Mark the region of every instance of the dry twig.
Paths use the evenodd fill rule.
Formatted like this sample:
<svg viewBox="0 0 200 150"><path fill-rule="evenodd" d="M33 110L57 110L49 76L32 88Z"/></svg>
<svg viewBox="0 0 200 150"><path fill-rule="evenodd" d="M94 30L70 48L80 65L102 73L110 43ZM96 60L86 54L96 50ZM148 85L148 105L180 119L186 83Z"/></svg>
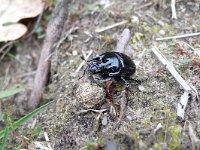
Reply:
<svg viewBox="0 0 200 150"><path fill-rule="evenodd" d="M172 19L177 19L176 11L176 7L175 6L176 0L171 0L171 5L172 15Z"/></svg>
<svg viewBox="0 0 200 150"><path fill-rule="evenodd" d="M154 4L153 3L152 1L150 2L149 2L137 7L137 8L134 9L134 11L138 11L139 10L150 6Z"/></svg>
<svg viewBox="0 0 200 150"><path fill-rule="evenodd" d="M87 61L89 57L90 57L93 52L92 50L90 51L89 51L88 55L84 58L85 60L81 62L81 63L77 69L76 69L75 73L78 73L84 64L86 60Z"/></svg>
<svg viewBox="0 0 200 150"><path fill-rule="evenodd" d="M24 73L17 75L16 74L16 78L22 78L28 76L34 75L36 72L37 71L33 71L25 73Z"/></svg>
<svg viewBox="0 0 200 150"><path fill-rule="evenodd" d="M148 14L146 15L150 18L156 23L161 26L164 26L165 24L163 21L159 20L150 14Z"/></svg>
<svg viewBox="0 0 200 150"><path fill-rule="evenodd" d="M96 29L95 32L97 33L104 32L105 31L113 28L119 26L126 24L130 21L126 20L125 20L120 22L119 22L109 26L101 28L102 29Z"/></svg>
<svg viewBox="0 0 200 150"><path fill-rule="evenodd" d="M130 30L128 29L124 29L124 30L120 36L117 42L117 43L116 47L114 51L117 52L121 52L122 54L125 50L126 46L127 46L131 36L130 34Z"/></svg>
<svg viewBox="0 0 200 150"><path fill-rule="evenodd" d="M35 78L34 83L33 89L29 100L28 103L28 109L31 110L35 109L38 105L42 97L43 92L48 80L48 77L50 65L50 57L52 52L55 47L56 43L58 42L60 37L63 30L63 28L67 15L67 8L69 1L63 0L59 0L58 2L57 0L56 6L54 10L52 19L49 23L47 29L47 34L45 39L44 42L37 70Z"/></svg>
<svg viewBox="0 0 200 150"><path fill-rule="evenodd" d="M15 42L16 41L11 41L5 44L5 45L0 48L0 53L3 53L0 59L0 63L5 56L10 50ZM7 50L4 52L4 51L6 48Z"/></svg>
<svg viewBox="0 0 200 150"><path fill-rule="evenodd" d="M185 120L184 119L184 115L188 101L189 97L190 97L189 94L191 94L195 93L196 96L195 90L194 92L192 89L187 83L176 70L173 66L173 65L168 62L168 61L161 53L157 48L153 47L152 49L153 53L157 56L160 62L164 65L165 65L168 70L177 81L182 87L183 88L185 92L184 93L181 97L180 103L178 103L177 112L177 118L181 121Z"/></svg>
<svg viewBox="0 0 200 150"><path fill-rule="evenodd" d="M200 35L200 32L195 33L186 34L182 35L172 36L161 38L156 38L156 41L168 40L175 39L184 38L193 36L197 36Z"/></svg>
<svg viewBox="0 0 200 150"><path fill-rule="evenodd" d="M193 52L197 50L189 44L183 41L177 41L176 43L180 44L178 43L183 44L184 44L190 48L192 51L193 49Z"/></svg>
<svg viewBox="0 0 200 150"><path fill-rule="evenodd" d="M90 111L100 113L107 111L107 109L95 110L97 109L88 109L86 110L81 110L77 112L76 113L76 114L80 114L89 112Z"/></svg>
<svg viewBox="0 0 200 150"><path fill-rule="evenodd" d="M122 94L122 98L120 100L120 111L118 120L115 126L115 128L118 128L124 116L126 109L126 103L127 105L126 100L126 91L124 91L120 94Z"/></svg>
<svg viewBox="0 0 200 150"><path fill-rule="evenodd" d="M196 135L191 123L188 121L189 134L192 146L193 150L198 149L200 149L200 140Z"/></svg>
<svg viewBox="0 0 200 150"><path fill-rule="evenodd" d="M172 75L183 88L185 91L192 91L192 90L188 84L186 82L180 75L176 70L171 63L168 62L168 61L161 53L158 49L154 47L155 48L152 48L153 53L156 55L161 63L166 66L166 67Z"/></svg>
<svg viewBox="0 0 200 150"><path fill-rule="evenodd" d="M53 150L51 146L49 140L50 142L47 132L44 132L44 136L48 146L49 150Z"/></svg>

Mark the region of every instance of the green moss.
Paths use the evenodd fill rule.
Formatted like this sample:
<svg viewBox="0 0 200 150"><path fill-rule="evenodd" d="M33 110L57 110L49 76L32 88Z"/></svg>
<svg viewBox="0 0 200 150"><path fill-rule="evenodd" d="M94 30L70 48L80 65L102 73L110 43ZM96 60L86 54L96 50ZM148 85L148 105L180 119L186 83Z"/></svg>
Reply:
<svg viewBox="0 0 200 150"><path fill-rule="evenodd" d="M105 141L103 137L99 137L101 138L98 138L97 143L88 143L86 146L86 150L96 150L100 147L104 147L105 143Z"/></svg>
<svg viewBox="0 0 200 150"><path fill-rule="evenodd" d="M145 118L143 122L143 124L145 128L149 128L152 124L149 118Z"/></svg>
<svg viewBox="0 0 200 150"><path fill-rule="evenodd" d="M134 44L141 40L144 36L142 33L138 32L136 32L132 40L133 45Z"/></svg>
<svg viewBox="0 0 200 150"><path fill-rule="evenodd" d="M164 107L164 105L163 101L157 101L154 99L152 99L153 109L155 110L159 110Z"/></svg>
<svg viewBox="0 0 200 150"><path fill-rule="evenodd" d="M143 32L141 33L146 33L152 30L151 29L146 23L144 23L140 26L142 26L142 30Z"/></svg>
<svg viewBox="0 0 200 150"><path fill-rule="evenodd" d="M170 126L168 130L169 130L172 140L168 141L168 145L170 149L174 149L178 150L181 149L180 137L181 135L182 127L179 125L172 125L174 126Z"/></svg>
<svg viewBox="0 0 200 150"><path fill-rule="evenodd" d="M176 47L176 45L175 44L171 44L167 47L167 51L170 53L172 53Z"/></svg>
<svg viewBox="0 0 200 150"><path fill-rule="evenodd" d="M98 144L102 146L105 144L105 141L103 137L100 137L97 141Z"/></svg>
<svg viewBox="0 0 200 150"><path fill-rule="evenodd" d="M157 25L155 25L151 27L152 34L153 33L158 33L160 31L160 27Z"/></svg>
<svg viewBox="0 0 200 150"><path fill-rule="evenodd" d="M96 150L97 148L96 144L92 143L90 143L86 145L86 150Z"/></svg>
<svg viewBox="0 0 200 150"><path fill-rule="evenodd" d="M155 150L163 150L162 146L160 144L156 143L155 143L152 148Z"/></svg>
<svg viewBox="0 0 200 150"><path fill-rule="evenodd" d="M173 26L170 25L165 23L163 27L164 30L168 32L168 35L172 36L177 34L176 33L176 32Z"/></svg>

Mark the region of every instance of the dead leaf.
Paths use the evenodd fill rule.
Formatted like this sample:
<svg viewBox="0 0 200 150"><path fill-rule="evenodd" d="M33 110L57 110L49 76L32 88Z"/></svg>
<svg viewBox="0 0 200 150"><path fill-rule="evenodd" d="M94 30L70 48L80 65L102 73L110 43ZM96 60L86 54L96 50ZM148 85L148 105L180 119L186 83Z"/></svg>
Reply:
<svg viewBox="0 0 200 150"><path fill-rule="evenodd" d="M0 36L1 34L0 39L0 41L10 41L15 40L19 38L26 33L27 29L25 25L21 24L20 24L16 23L18 24L14 24L4 27L0 27Z"/></svg>
<svg viewBox="0 0 200 150"><path fill-rule="evenodd" d="M40 14L43 10L44 4L42 0L0 0L0 36L0 41L6 41L15 40L19 38L26 33L27 29L25 25L18 23L17 22L22 19L26 18L30 18L35 17ZM5 24L9 24L10 25L5 25Z"/></svg>

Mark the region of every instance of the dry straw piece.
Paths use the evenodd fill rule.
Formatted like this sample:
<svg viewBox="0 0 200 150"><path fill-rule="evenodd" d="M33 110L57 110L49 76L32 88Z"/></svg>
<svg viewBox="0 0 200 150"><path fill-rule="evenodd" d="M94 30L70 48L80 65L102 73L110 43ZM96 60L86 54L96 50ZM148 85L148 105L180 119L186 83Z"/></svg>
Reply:
<svg viewBox="0 0 200 150"><path fill-rule="evenodd" d="M178 104L177 109L177 116L178 120L183 121L184 119L184 115L187 105L188 101L190 97L190 94L196 97L197 94L190 85L187 84L187 83L176 70L173 66L162 54L156 47L153 47L152 50L152 52L156 55L158 59L162 64L166 66L166 68L181 86L184 90L184 94L181 96L180 101Z"/></svg>

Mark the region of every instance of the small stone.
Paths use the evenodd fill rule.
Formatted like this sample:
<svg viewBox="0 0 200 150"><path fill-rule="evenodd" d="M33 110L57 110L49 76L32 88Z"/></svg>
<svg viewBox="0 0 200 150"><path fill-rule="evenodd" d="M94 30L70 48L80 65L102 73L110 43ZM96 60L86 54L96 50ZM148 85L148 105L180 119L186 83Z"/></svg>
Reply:
<svg viewBox="0 0 200 150"><path fill-rule="evenodd" d="M109 7L111 4L110 0L101 0L100 2L100 6L101 4L104 8L104 9Z"/></svg>
<svg viewBox="0 0 200 150"><path fill-rule="evenodd" d="M72 50L72 55L75 56L79 55L78 54L78 53L75 49L73 52Z"/></svg>
<svg viewBox="0 0 200 150"><path fill-rule="evenodd" d="M129 121L132 121L134 119L129 115L126 116Z"/></svg>
<svg viewBox="0 0 200 150"><path fill-rule="evenodd" d="M132 16L131 18L131 22L134 23L139 23L139 18L136 16Z"/></svg>
<svg viewBox="0 0 200 150"><path fill-rule="evenodd" d="M107 116L104 116L102 120L102 125L106 126L108 124L108 120Z"/></svg>
<svg viewBox="0 0 200 150"><path fill-rule="evenodd" d="M160 30L159 33L161 35L165 35L165 31L164 30Z"/></svg>
<svg viewBox="0 0 200 150"><path fill-rule="evenodd" d="M145 92L145 90L144 86L140 85L139 84L138 88L141 92Z"/></svg>

